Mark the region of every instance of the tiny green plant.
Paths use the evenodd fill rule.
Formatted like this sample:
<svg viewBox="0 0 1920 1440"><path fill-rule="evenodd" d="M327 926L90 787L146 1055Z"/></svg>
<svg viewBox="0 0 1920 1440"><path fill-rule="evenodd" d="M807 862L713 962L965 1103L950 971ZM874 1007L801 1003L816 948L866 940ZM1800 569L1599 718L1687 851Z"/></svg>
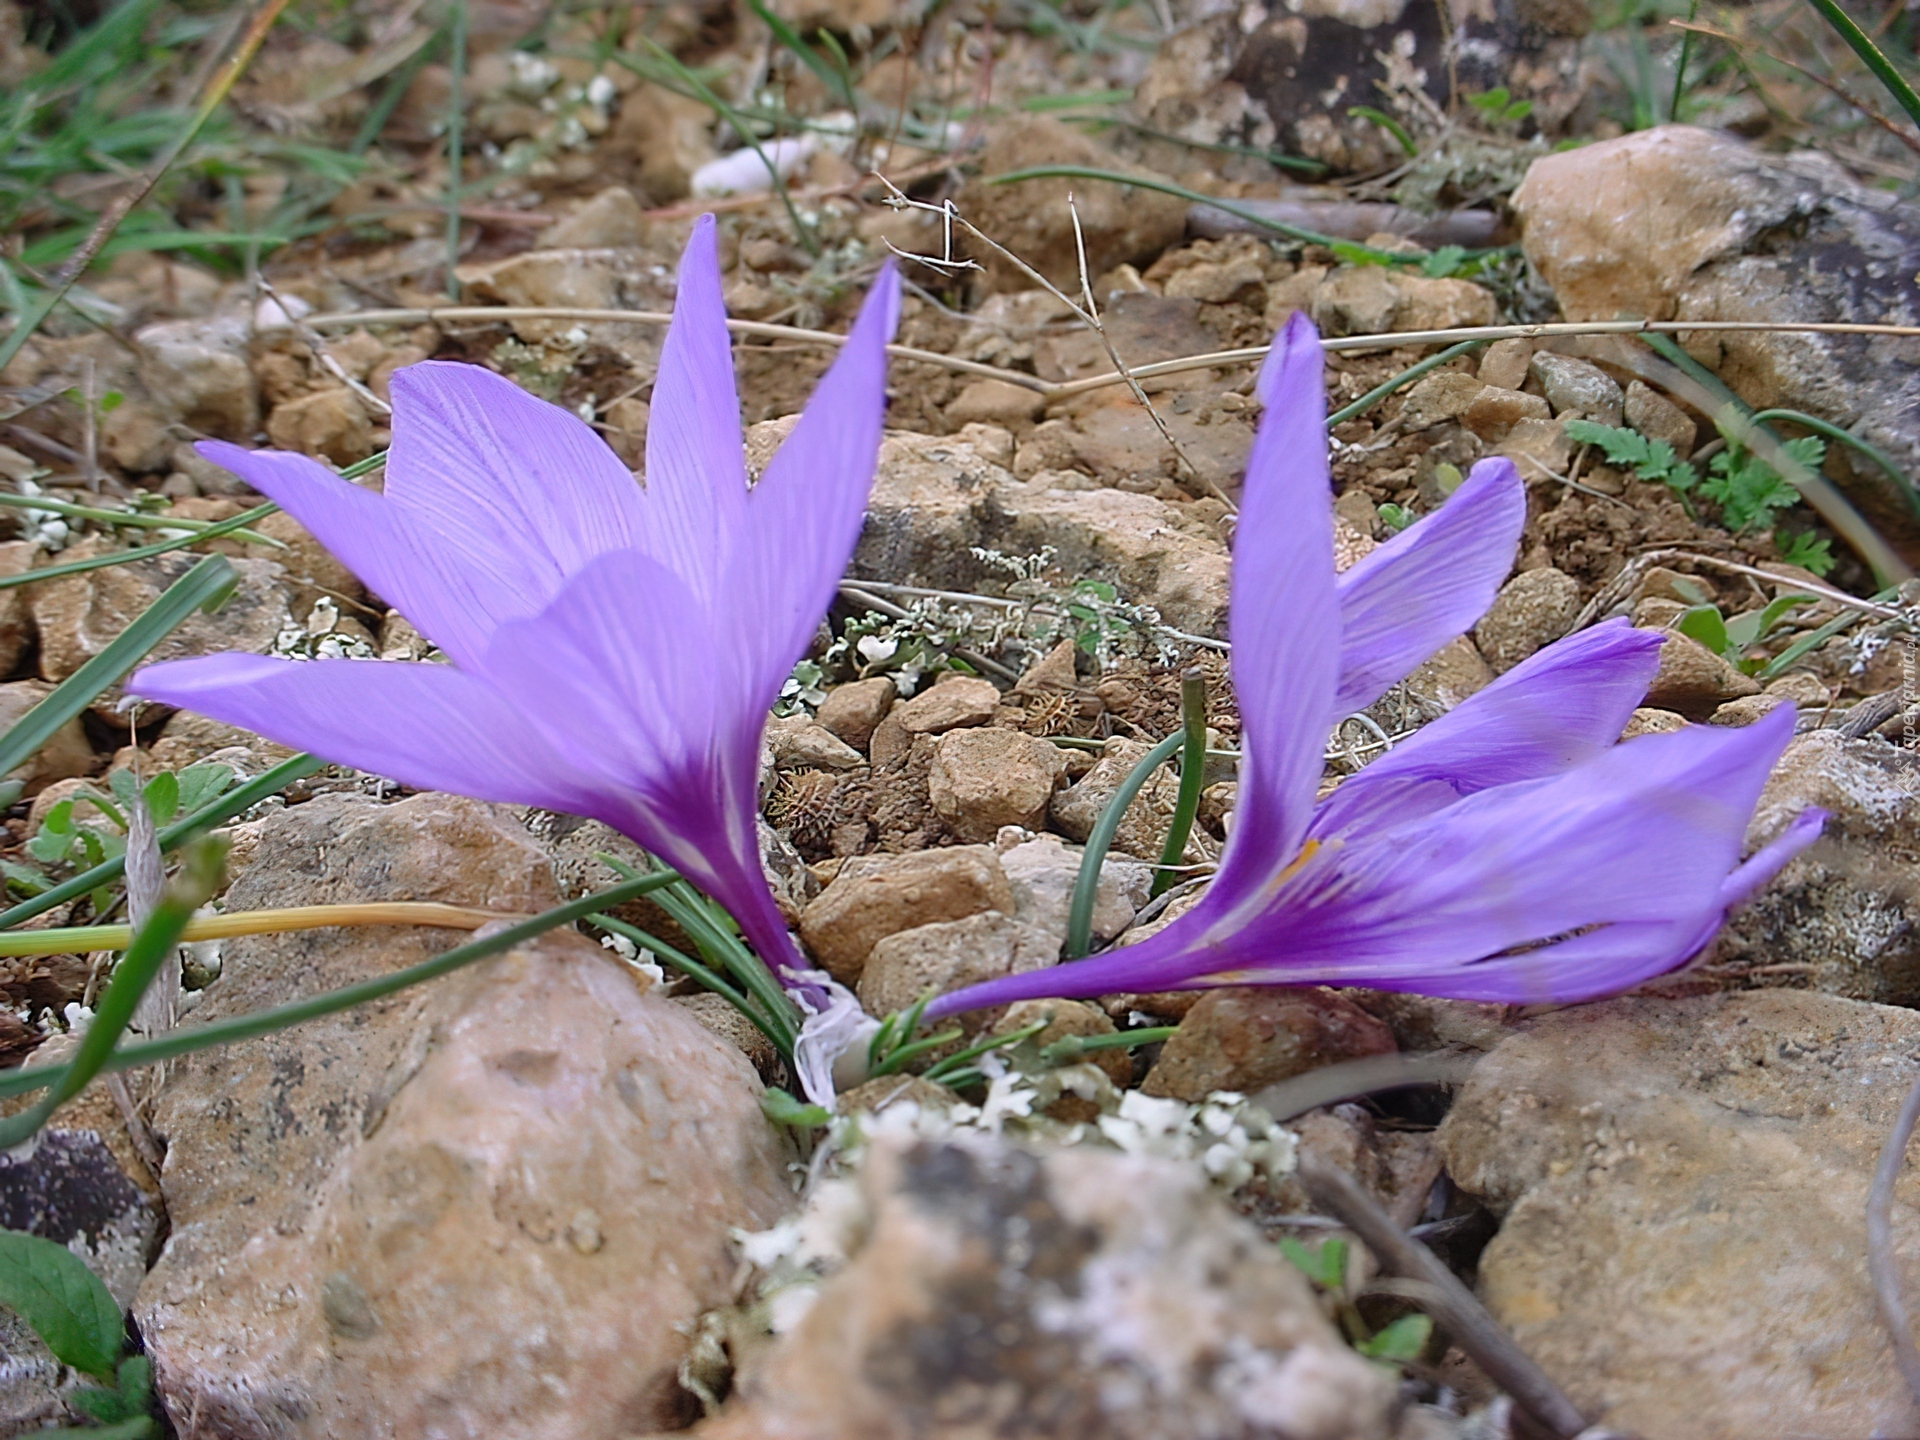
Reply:
<svg viewBox="0 0 1920 1440"><path fill-rule="evenodd" d="M1772 467L1747 450L1730 442L1726 449L1714 456L1698 493L1720 506L1722 522L1732 532L1739 533L1770 526L1776 514L1798 503L1800 493L1780 476ZM1809 436L1783 442L1787 456L1814 471L1825 461L1826 443L1819 436Z"/></svg>
<svg viewBox="0 0 1920 1440"><path fill-rule="evenodd" d="M1712 604L1697 604L1686 610L1672 623L1672 627L1728 660L1748 675L1757 673L1767 664L1767 657L1751 653L1775 631L1793 609L1814 603L1814 597L1796 592L1779 596L1761 609L1726 617Z"/></svg>
<svg viewBox="0 0 1920 1440"><path fill-rule="evenodd" d="M231 766L215 763L190 765L178 772L161 771L140 787L129 770L116 770L107 777L111 797L85 787L51 807L25 848L31 858L50 868L82 863L91 868L124 854L128 820L125 812L138 789L156 825L167 825L179 814L197 812L229 790L237 777ZM104 829L80 820L80 806L86 806L111 823L112 829ZM95 909L105 909L104 888L95 894ZM39 880L31 875L11 876L26 882Z"/></svg>
<svg viewBox="0 0 1920 1440"><path fill-rule="evenodd" d="M1390 532L1396 534L1413 524L1418 517L1410 510L1397 504L1389 502L1378 506L1377 513L1380 522Z"/></svg>
<svg viewBox="0 0 1920 1440"><path fill-rule="evenodd" d="M1531 114L1533 101L1523 98L1514 99L1507 87L1501 86L1481 93L1467 95L1464 99L1492 123L1499 126L1516 126Z"/></svg>
<svg viewBox="0 0 1920 1440"><path fill-rule="evenodd" d="M1281 1254L1332 1302L1338 1320L1356 1350L1365 1357L1396 1367L1417 1361L1432 1335L1432 1319L1416 1312L1401 1316L1376 1331L1365 1322L1346 1290L1347 1264L1350 1252L1347 1241L1334 1236L1310 1248L1294 1237L1283 1237L1278 1243Z"/></svg>
<svg viewBox="0 0 1920 1440"><path fill-rule="evenodd" d="M1699 474L1690 464L1680 459L1668 442L1648 438L1629 428L1610 426L1582 419L1575 419L1564 422L1565 434L1578 444L1589 444L1599 448L1609 463L1629 467L1641 480L1663 484L1683 496L1699 483Z"/></svg>
<svg viewBox="0 0 1920 1440"><path fill-rule="evenodd" d="M155 1419L150 1362L142 1355L126 1355L125 1322L120 1308L99 1278L67 1248L44 1238L15 1231L0 1231L0 1303L14 1311L61 1363L106 1385L78 1388L67 1397L70 1407L125 1440L140 1440L161 1433Z"/></svg>

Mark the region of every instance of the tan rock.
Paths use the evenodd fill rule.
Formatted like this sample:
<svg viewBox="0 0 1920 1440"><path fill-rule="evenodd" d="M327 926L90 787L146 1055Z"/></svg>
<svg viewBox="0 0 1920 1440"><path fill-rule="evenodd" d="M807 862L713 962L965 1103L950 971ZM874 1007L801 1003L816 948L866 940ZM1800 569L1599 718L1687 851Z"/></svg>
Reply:
<svg viewBox="0 0 1920 1440"><path fill-rule="evenodd" d="M1709 724L1725 727L1737 727L1749 724L1782 705L1792 703L1785 697L1765 694L1736 698L1718 706L1707 719Z"/></svg>
<svg viewBox="0 0 1920 1440"><path fill-rule="evenodd" d="M1759 683L1688 636L1675 631L1665 631L1658 670L1643 703L1647 706L1679 712L1691 719L1705 720L1723 702L1760 693Z"/></svg>
<svg viewBox="0 0 1920 1440"><path fill-rule="evenodd" d="M258 428L259 408L256 385L246 357L247 325L243 319L225 317L216 319L170 321L145 327L133 337L141 353L140 376L165 418L181 422L196 430L235 440L247 439Z"/></svg>
<svg viewBox="0 0 1920 1440"><path fill-rule="evenodd" d="M1049 966L1058 960L1058 950L1045 935L994 909L953 920L920 925L884 936L872 948L859 975L857 993L867 1013L878 1016L910 1008L923 996L943 994L976 983ZM970 1030L981 1022L980 1015L959 1017Z"/></svg>
<svg viewBox="0 0 1920 1440"><path fill-rule="evenodd" d="M770 1039L724 996L708 991L673 997L672 1001L704 1027L739 1051L763 1081L769 1082L783 1067L781 1056Z"/></svg>
<svg viewBox="0 0 1920 1440"><path fill-rule="evenodd" d="M1479 1292L1495 1316L1584 1413L1650 1440L1746 1440L1754 1435L1890 1435L1912 1429L1912 1405L1893 1362L1866 1269L1865 1200L1878 1153L1913 1075L1920 1016L1800 991L1772 990L1686 999L1625 999L1567 1009L1537 1020L1479 1062L1438 1133L1451 1176L1506 1217L1479 1262ZM1920 1177L1908 1170L1897 1187L1892 1229L1901 1270L1920 1266Z"/></svg>
<svg viewBox="0 0 1920 1440"><path fill-rule="evenodd" d="M651 83L630 90L622 99L615 123L602 145L609 154L630 157L636 181L650 203L658 206L687 197L692 173L716 157L712 135L713 113L697 100Z"/></svg>
<svg viewBox="0 0 1920 1440"><path fill-rule="evenodd" d="M1032 1037L1031 1044L1042 1049L1061 1039L1103 1036L1118 1033L1113 1021L1097 1005L1077 1000L1044 999L1012 1003L990 1028L990 1034L1009 1034L1043 1022L1045 1027ZM1113 1084L1125 1088L1132 1083L1133 1061L1128 1049L1117 1047L1088 1053L1084 1061L1099 1067ZM1069 1117L1054 1112L1053 1118L1092 1119L1090 1113Z"/></svg>
<svg viewBox="0 0 1920 1440"><path fill-rule="evenodd" d="M354 604L365 604L368 595L361 582L291 515L279 510L251 527L288 547L284 551L272 551L253 546L246 554L275 561L284 568L291 612L301 620L322 597L339 601L343 610L351 611Z"/></svg>
<svg viewBox="0 0 1920 1440"><path fill-rule="evenodd" d="M1056 955L1067 937L1071 902L1083 856L1080 847L1066 845L1058 835L1044 833L1002 850L999 857L1011 889L1014 918L1050 936ZM1119 936L1150 898L1152 866L1110 853L1103 863L1096 887L1090 934L1097 943Z"/></svg>
<svg viewBox="0 0 1920 1440"><path fill-rule="evenodd" d="M1496 675L1505 673L1542 648L1565 635L1579 612L1580 596L1578 581L1551 566L1521 572L1503 586L1473 632L1474 644Z"/></svg>
<svg viewBox="0 0 1920 1440"><path fill-rule="evenodd" d="M1048 803L1065 770L1066 758L1059 748L1045 740L1014 729L992 726L956 730L941 736L929 772L929 793L935 812L962 841L981 843L991 841L1003 826L1038 827L1045 819Z"/></svg>
<svg viewBox="0 0 1920 1440"><path fill-rule="evenodd" d="M1697 440L1697 428L1694 421L1676 404L1641 381L1632 379L1627 385L1624 398L1624 417L1626 425L1652 440L1665 441L1682 460L1691 454Z"/></svg>
<svg viewBox="0 0 1920 1440"><path fill-rule="evenodd" d="M268 434L275 448L321 457L342 465L364 458L372 450L371 426L365 409L357 397L342 386L331 386L276 405L267 422Z"/></svg>
<svg viewBox="0 0 1920 1440"><path fill-rule="evenodd" d="M1481 390L1471 403L1463 417L1466 426L1483 440L1498 441L1522 418L1547 419L1551 417L1551 407L1544 398L1517 391L1500 390L1487 386Z"/></svg>
<svg viewBox="0 0 1920 1440"><path fill-rule="evenodd" d="M67 720L23 765L3 778L21 781L30 796L53 782L92 773L98 763L79 720ZM20 680L0 683L0 734L16 724L53 691L53 685L37 680Z"/></svg>
<svg viewBox="0 0 1920 1440"><path fill-rule="evenodd" d="M935 922L959 919L988 910L1011 913L1013 897L997 855L989 846L973 845L896 855L854 856L845 862L830 884L806 907L801 919L801 935L819 963L845 985L855 985L873 947L890 934Z"/></svg>
<svg viewBox="0 0 1920 1440"><path fill-rule="evenodd" d="M944 408L947 419L957 426L973 423L987 423L1008 426L1036 420L1045 412L1047 402L1045 396L1037 391L1005 381L986 378L972 381Z"/></svg>
<svg viewBox="0 0 1920 1440"><path fill-rule="evenodd" d="M202 558L178 551L148 559L106 567L30 586L32 612L40 637L40 674L50 681L64 680L113 641L170 586ZM238 583L235 591L212 616L195 613L148 654L147 663L227 650L265 652L292 619L281 566L269 560L232 559ZM91 536L68 548L62 558L75 560L113 551L116 547ZM116 684L94 702L94 712L110 720L123 690Z"/></svg>
<svg viewBox="0 0 1920 1440"><path fill-rule="evenodd" d="M1478 377L1483 384L1509 390L1520 391L1528 376L1532 354L1532 342L1522 338L1510 338L1493 342L1483 353L1479 364Z"/></svg>
<svg viewBox="0 0 1920 1440"><path fill-rule="evenodd" d="M1374 334L1391 331L1404 302L1404 295L1394 276L1382 266L1343 266L1326 275L1313 290L1308 313L1322 333L1331 336Z"/></svg>
<svg viewBox="0 0 1920 1440"><path fill-rule="evenodd" d="M1622 741L1642 735L1668 733L1686 728L1688 721L1685 717L1670 710L1641 706L1633 711L1620 736Z"/></svg>
<svg viewBox="0 0 1920 1440"><path fill-rule="evenodd" d="M803 714L769 719L765 730L763 742L774 766L781 770L806 768L845 771L860 767L865 762L860 753L814 719Z"/></svg>
<svg viewBox="0 0 1920 1440"><path fill-rule="evenodd" d="M816 718L821 726L858 751L865 751L874 730L892 708L897 692L893 681L885 676L843 684L829 690L817 711Z"/></svg>
<svg viewBox="0 0 1920 1440"><path fill-rule="evenodd" d="M1575 448L1561 420L1528 416L1519 419L1507 430L1493 452L1512 460L1523 480L1535 480L1548 476L1564 476Z"/></svg>
<svg viewBox="0 0 1920 1440"><path fill-rule="evenodd" d="M1220 1089L1251 1094L1279 1081L1337 1061L1392 1052L1397 1048L1387 1025L1335 991L1322 988L1232 987L1206 991L1182 1020L1140 1088L1147 1094L1197 1101Z"/></svg>
<svg viewBox="0 0 1920 1440"><path fill-rule="evenodd" d="M102 451L116 466L130 473L144 474L167 470L174 441L165 420L151 407L138 401L125 401L104 415L99 424L99 440Z"/></svg>
<svg viewBox="0 0 1920 1440"><path fill-rule="evenodd" d="M1468 636L1458 636L1421 664L1404 682L1410 697L1435 719L1493 681L1495 673Z"/></svg>
<svg viewBox="0 0 1920 1440"><path fill-rule="evenodd" d="M0 677L11 674L18 665L37 635L29 599L30 587L14 586L0 591ZM9 541L0 544L0 576L18 575L32 569L41 552L38 541Z"/></svg>
<svg viewBox="0 0 1920 1440"><path fill-rule="evenodd" d="M1083 844L1128 775L1152 747L1143 742L1117 737L1107 740L1097 764L1071 786L1054 795L1050 813L1055 827L1072 839ZM1113 848L1120 853L1158 861L1164 845L1178 793L1178 778L1163 766L1146 783L1125 811L1114 837Z"/></svg>
<svg viewBox="0 0 1920 1440"><path fill-rule="evenodd" d="M676 1371L699 1313L725 1299L733 1266L728 1226L764 1227L789 1208L784 1145L757 1110L758 1084L744 1058L673 1005L641 992L626 971L586 940L561 932L431 987L175 1064L155 1119L170 1141L164 1184L174 1229L135 1309L169 1414L238 1437L452 1433L615 1438L677 1422ZM522 913L555 903L554 884L533 844L493 808L436 794L385 806L359 797L325 796L260 821L259 855L232 886L234 907L399 898L440 900ZM429 930L353 929L230 941L222 974L195 1014L212 1020L412 963L468 937Z"/></svg>
<svg viewBox="0 0 1920 1440"><path fill-rule="evenodd" d="M615 184L602 190L578 206L567 216L541 232L537 238L536 249L595 249L639 246L646 238L646 222L643 210L630 189Z"/></svg>
<svg viewBox="0 0 1920 1440"><path fill-rule="evenodd" d="M1402 297L1401 305L1394 317L1394 329L1407 332L1491 325L1499 318L1495 296L1489 290L1467 279L1432 277L1402 272L1393 277Z"/></svg>
<svg viewBox="0 0 1920 1440"><path fill-rule="evenodd" d="M736 1383L736 1398L700 1431L704 1440L960 1440L994 1430L1038 1440L1159 1440L1184 1435L1221 1440L1387 1440L1394 1382L1345 1346L1302 1279L1254 1229L1215 1198L1197 1167L1076 1147L1031 1154L1005 1141L984 1140L877 1146L860 1177L857 1206L843 1189L821 1197L820 1228L851 1236L850 1253L802 1317Z"/></svg>
<svg viewBox="0 0 1920 1440"><path fill-rule="evenodd" d="M1464 417L1486 386L1485 382L1463 371L1447 370L1425 376L1408 391L1401 415L1407 429L1420 429Z"/></svg>
<svg viewBox="0 0 1920 1440"><path fill-rule="evenodd" d="M897 707L892 716L909 735L942 735L952 729L987 724L992 720L1001 703L1000 693L991 682L975 677L953 675L945 678Z"/></svg>
<svg viewBox="0 0 1920 1440"><path fill-rule="evenodd" d="M1181 239L1185 226L1186 202L1160 192L1110 184L1090 185L1069 180L1040 180L1002 187L969 182L958 202L973 224L1069 293L1077 292L1079 267L1069 192L1078 211L1089 273L1096 276L1124 262L1145 263ZM1013 116L990 125L979 162L982 177L1043 165L1077 165L1115 171L1127 168L1112 152L1082 132L1048 115ZM993 290L1024 290L1033 284L1030 277L996 254L980 255Z"/></svg>

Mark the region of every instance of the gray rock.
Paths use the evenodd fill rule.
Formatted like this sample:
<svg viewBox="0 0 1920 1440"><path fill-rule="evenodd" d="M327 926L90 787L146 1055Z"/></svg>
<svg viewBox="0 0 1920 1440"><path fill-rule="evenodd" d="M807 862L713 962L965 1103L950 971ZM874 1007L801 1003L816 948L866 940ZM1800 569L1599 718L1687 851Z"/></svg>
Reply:
<svg viewBox="0 0 1920 1440"><path fill-rule="evenodd" d="M232 440L247 440L259 426L259 404L256 384L247 359L247 321L241 317L226 316L211 319L170 321L148 326L135 334L142 380L167 419Z"/></svg>
<svg viewBox="0 0 1920 1440"><path fill-rule="evenodd" d="M1598 367L1586 361L1543 350L1531 356L1530 373L1538 380L1555 416L1582 417L1611 426L1619 426L1624 415L1624 395L1618 383Z"/></svg>
<svg viewBox="0 0 1920 1440"><path fill-rule="evenodd" d="M1920 1006L1920 898L1911 879L1920 863L1920 760L1898 746L1876 739L1849 740L1832 730L1819 730L1794 738L1776 766L1746 834L1749 850L1769 841L1808 805L1826 809L1831 816L1821 839L1789 864L1766 890L1731 917L1709 957L1718 964L1806 967L1783 972L1822 990L1855 999Z"/></svg>
<svg viewBox="0 0 1920 1440"><path fill-rule="evenodd" d="M1628 382L1624 396L1623 416L1626 424L1648 438L1666 442L1682 460L1691 454L1697 439L1697 425L1679 406L1638 379Z"/></svg>
<svg viewBox="0 0 1920 1440"><path fill-rule="evenodd" d="M1621 316L1738 321L1882 322L1920 314L1920 224L1910 203L1858 184L1833 160L1813 149L1776 157L1720 132L1668 125L1541 158L1513 196L1529 261L1553 289L1568 320L1611 319ZM1884 449L1910 474L1920 469L1920 339L1763 332L1694 336L1688 344L1747 404L1799 409L1856 432ZM1914 515L1876 467L1846 457L1833 463L1873 520L1915 534Z"/></svg>
<svg viewBox="0 0 1920 1440"><path fill-rule="evenodd" d="M1579 611L1580 593L1577 580L1551 566L1521 572L1503 585L1489 609L1472 631L1475 645L1495 675L1503 674L1567 633Z"/></svg>
<svg viewBox="0 0 1920 1440"><path fill-rule="evenodd" d="M1075 1147L1035 1155L1000 1140L877 1146L858 1181L857 1203L841 1185L824 1196L852 1250L803 1316L736 1379L736 1398L701 1430L704 1440L953 1440L995 1433L1051 1440L1207 1437L1211 1440L1386 1440L1393 1382L1342 1343L1298 1273L1213 1195L1197 1168Z"/></svg>
<svg viewBox="0 0 1920 1440"><path fill-rule="evenodd" d="M1688 999L1626 999L1574 1008L1541 1018L1480 1060L1438 1133L1450 1175L1505 1216L1479 1263L1480 1292L1495 1316L1588 1415L1649 1440L1744 1440L1755 1435L1909 1435L1920 1422L1892 1360L1866 1269L1865 1200L1878 1153L1914 1075L1920 1015L1805 992L1766 991ZM1893 1228L1901 1267L1911 1276L1920 1262L1920 1173L1909 1170L1897 1190Z"/></svg>
<svg viewBox="0 0 1920 1440"><path fill-rule="evenodd" d="M942 994L973 984L1051 965L1058 961L1058 948L1047 934L991 909L962 919L916 926L887 936L874 945L861 971L857 989L863 1008L878 1017L909 1008L925 994ZM969 1029L981 1025L983 1011L959 1017Z"/></svg>
<svg viewBox="0 0 1920 1440"><path fill-rule="evenodd" d="M765 1227L790 1207L785 1146L758 1111L759 1084L745 1058L581 937L560 931L450 979L262 1039L180 1061L161 1095L155 1126L171 1139L163 1181L175 1228L135 1307L173 1422L239 1438L411 1434L616 1438L683 1422L685 1404L674 1378L698 1316L730 1291L729 1227ZM433 899L523 913L555 902L554 884L536 848L504 811L436 794L388 805L329 796L269 816L252 863L231 888L233 907L394 898ZM466 937L427 930L323 930L234 942L197 1016L217 1019L415 962Z"/></svg>
<svg viewBox="0 0 1920 1440"><path fill-rule="evenodd" d="M1067 937L1071 902L1082 859L1081 848L1065 844L1058 835L1042 834L1002 850L999 858L1011 890L1014 918L1052 937L1056 955ZM1093 909L1091 935L1102 943L1119 935L1149 899L1153 867L1139 861L1111 854L1103 861Z"/></svg>

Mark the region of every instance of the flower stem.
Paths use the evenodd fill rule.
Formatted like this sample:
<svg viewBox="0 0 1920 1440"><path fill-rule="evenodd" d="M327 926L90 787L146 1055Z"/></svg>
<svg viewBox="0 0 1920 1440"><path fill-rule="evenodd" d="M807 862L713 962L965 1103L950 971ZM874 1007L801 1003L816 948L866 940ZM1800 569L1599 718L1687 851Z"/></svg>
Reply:
<svg viewBox="0 0 1920 1440"><path fill-rule="evenodd" d="M1177 869L1183 859L1202 792L1206 751L1207 692L1204 674L1198 667L1191 667L1182 675L1181 702L1183 744L1178 795L1160 864L1151 885L1150 896L1156 898L1179 879Z"/></svg>
<svg viewBox="0 0 1920 1440"><path fill-rule="evenodd" d="M1129 773L1097 820L1088 837L1072 896L1065 956L1070 960L1083 958L1091 947L1092 918L1103 862L1127 808L1156 769L1186 743L1184 729L1157 744Z"/></svg>
<svg viewBox="0 0 1920 1440"><path fill-rule="evenodd" d="M182 943L257 934L281 933L334 926L412 925L473 931L495 920L518 920L526 917L431 902L375 902L261 909L198 917L188 920L177 939ZM0 957L58 954L76 954L127 949L135 937L135 926L122 924L68 927L0 933Z"/></svg>

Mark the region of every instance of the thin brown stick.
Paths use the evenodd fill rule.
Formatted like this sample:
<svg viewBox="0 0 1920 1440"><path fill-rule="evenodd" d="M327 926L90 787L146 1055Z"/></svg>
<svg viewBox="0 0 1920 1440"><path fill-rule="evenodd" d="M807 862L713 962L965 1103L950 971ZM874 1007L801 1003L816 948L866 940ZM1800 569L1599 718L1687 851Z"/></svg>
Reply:
<svg viewBox="0 0 1920 1440"><path fill-rule="evenodd" d="M1682 560L1722 571L1794 587L1883 621L1905 621L1910 618L1904 611L1855 596L1816 581L1809 582L1784 576L1739 562L1681 549L1660 549L1638 555L1586 605L1571 628L1576 632L1594 623L1609 609L1626 596L1648 570L1671 560Z"/></svg>
<svg viewBox="0 0 1920 1440"><path fill-rule="evenodd" d="M1384 1271L1432 1288L1427 1303L1456 1344L1533 1419L1550 1434L1568 1440L1586 1430L1585 1419L1550 1377L1514 1342L1459 1279L1424 1246L1405 1235L1364 1189L1349 1174L1311 1156L1302 1156L1297 1174L1314 1204L1346 1225L1368 1246Z"/></svg>
<svg viewBox="0 0 1920 1440"><path fill-rule="evenodd" d="M1869 1194L1866 1216L1869 1272L1898 1367L1916 1405L1920 1405L1920 1348L1915 1345L1891 1234L1891 1210L1895 1185L1905 1165L1906 1150L1920 1116L1920 1077L1910 1089L1883 1148Z"/></svg>

